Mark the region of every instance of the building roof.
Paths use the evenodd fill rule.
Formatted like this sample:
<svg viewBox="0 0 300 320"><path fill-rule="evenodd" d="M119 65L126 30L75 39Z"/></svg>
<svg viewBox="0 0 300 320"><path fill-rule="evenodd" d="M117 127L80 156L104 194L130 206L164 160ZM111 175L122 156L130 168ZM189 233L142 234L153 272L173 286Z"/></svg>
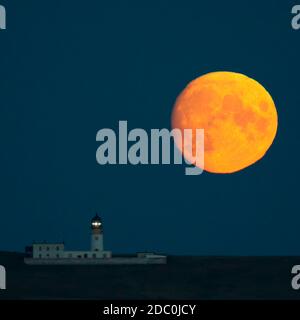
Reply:
<svg viewBox="0 0 300 320"><path fill-rule="evenodd" d="M61 243L56 242L50 243L52 242L34 242L33 245L64 245L64 242L59 242Z"/></svg>
<svg viewBox="0 0 300 320"><path fill-rule="evenodd" d="M96 214L92 219L91 221L94 222L96 221L100 221L101 223L101 219L98 214L97 212Z"/></svg>

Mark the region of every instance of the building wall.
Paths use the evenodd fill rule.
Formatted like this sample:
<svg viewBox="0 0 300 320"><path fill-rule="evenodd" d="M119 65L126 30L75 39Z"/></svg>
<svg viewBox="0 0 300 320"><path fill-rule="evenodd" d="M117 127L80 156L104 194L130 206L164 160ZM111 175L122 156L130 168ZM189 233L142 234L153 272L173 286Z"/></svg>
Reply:
<svg viewBox="0 0 300 320"><path fill-rule="evenodd" d="M63 255L63 258L70 259L82 259L101 258L111 258L111 252L109 251L93 251L95 252L89 251L65 251Z"/></svg>
<svg viewBox="0 0 300 320"><path fill-rule="evenodd" d="M33 244L32 258L37 259L80 259L103 258L111 258L112 255L110 251L93 251L95 252L89 251L64 251L64 244L56 244L42 243L40 244Z"/></svg>
<svg viewBox="0 0 300 320"><path fill-rule="evenodd" d="M103 251L104 248L103 243L103 234L101 233L92 233L91 238L91 251Z"/></svg>
<svg viewBox="0 0 300 320"><path fill-rule="evenodd" d="M63 257L64 249L64 244L62 243L51 244L47 243L36 243L38 244L33 244L33 258L38 259L57 258L61 258Z"/></svg>

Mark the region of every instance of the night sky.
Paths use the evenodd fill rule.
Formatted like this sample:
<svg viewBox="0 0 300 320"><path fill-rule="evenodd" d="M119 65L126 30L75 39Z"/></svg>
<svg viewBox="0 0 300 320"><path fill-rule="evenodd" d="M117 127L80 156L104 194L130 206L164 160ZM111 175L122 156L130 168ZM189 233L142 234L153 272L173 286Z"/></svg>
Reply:
<svg viewBox="0 0 300 320"><path fill-rule="evenodd" d="M285 1L140 1L14 0L0 0L7 10L7 31L0 31L0 115L1 153L0 250L21 250L34 240L65 241L68 249L89 248L89 222L97 210L104 222L104 244L107 249L119 253L152 250L169 254L222 255L300 255L299 236L300 219L299 202L299 126L300 106L299 73L300 32L291 28L291 7L297 3ZM259 81L271 94L276 104L279 120L278 132L273 145L262 160L242 171L228 175L204 173L198 176L185 176L184 171L185 165L127 166L99 166L95 158L97 147L96 134L99 129L110 128L117 130L119 120L127 120L129 128L170 128L170 116L175 99L188 82L204 73L223 70L243 73Z"/></svg>

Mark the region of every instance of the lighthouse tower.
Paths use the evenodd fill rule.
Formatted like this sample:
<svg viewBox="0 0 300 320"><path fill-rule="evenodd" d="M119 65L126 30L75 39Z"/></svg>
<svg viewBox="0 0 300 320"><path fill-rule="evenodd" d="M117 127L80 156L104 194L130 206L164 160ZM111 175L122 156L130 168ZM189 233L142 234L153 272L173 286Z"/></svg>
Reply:
<svg viewBox="0 0 300 320"><path fill-rule="evenodd" d="M97 213L96 215L91 221L91 231L92 229L91 238L91 251L96 252L94 251L98 251L102 252L103 250L103 235L102 222Z"/></svg>

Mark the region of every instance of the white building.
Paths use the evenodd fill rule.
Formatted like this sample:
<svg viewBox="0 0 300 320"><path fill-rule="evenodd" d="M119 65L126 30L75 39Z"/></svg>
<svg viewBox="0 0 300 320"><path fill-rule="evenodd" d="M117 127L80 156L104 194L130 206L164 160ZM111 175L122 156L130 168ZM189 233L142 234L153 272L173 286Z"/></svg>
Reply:
<svg viewBox="0 0 300 320"><path fill-rule="evenodd" d="M91 249L88 251L65 251L65 247L64 243L49 243L45 242L39 243L33 243L31 253L33 259L76 259L107 258L111 258L111 251L105 251L103 247L103 232L102 223L100 218L97 214L91 221Z"/></svg>
<svg viewBox="0 0 300 320"><path fill-rule="evenodd" d="M139 253L133 257L112 257L111 251L104 250L103 241L103 225L100 218L97 214L91 221L91 247L89 251L66 251L64 243L46 243L48 242L34 243L32 246L26 247L26 256L24 260L26 264L36 265L62 264L162 264L166 263L166 256L162 255L157 255L153 253Z"/></svg>

